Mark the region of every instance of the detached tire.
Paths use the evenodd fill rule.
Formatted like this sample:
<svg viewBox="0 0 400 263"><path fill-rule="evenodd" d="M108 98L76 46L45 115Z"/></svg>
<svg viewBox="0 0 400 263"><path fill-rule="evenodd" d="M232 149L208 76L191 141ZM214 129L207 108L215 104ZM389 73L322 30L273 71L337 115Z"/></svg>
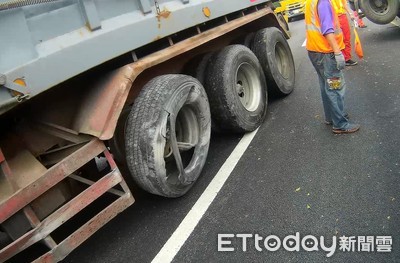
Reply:
<svg viewBox="0 0 400 263"><path fill-rule="evenodd" d="M377 24L387 24L393 21L399 12L400 4L398 0L364 0L360 2L360 7L363 12L368 19L373 22Z"/></svg>
<svg viewBox="0 0 400 263"><path fill-rule="evenodd" d="M243 132L252 131L259 127L266 115L267 101L267 94L265 78L260 63L254 54L246 47L242 45L232 45L224 48L210 59L205 80L205 87L210 101L210 105L213 119L218 127L221 131L238 132Z"/></svg>
<svg viewBox="0 0 400 263"><path fill-rule="evenodd" d="M295 66L291 50L287 41L281 31L274 27L259 30L255 36L253 45L253 51L259 60L267 80L268 86L268 93L278 96L284 96L290 94L293 90L295 86Z"/></svg>
<svg viewBox="0 0 400 263"><path fill-rule="evenodd" d="M211 127L209 106L207 96L201 84L195 79L189 76L181 75L164 75L155 78L147 83L134 103L126 124L125 143L127 162L128 167L135 182L142 188L151 193L167 197L179 197L186 193L194 183L200 174L205 163L209 147ZM176 154L179 154L184 173L180 172ZM177 151L174 150L173 135L175 135L177 142Z"/></svg>

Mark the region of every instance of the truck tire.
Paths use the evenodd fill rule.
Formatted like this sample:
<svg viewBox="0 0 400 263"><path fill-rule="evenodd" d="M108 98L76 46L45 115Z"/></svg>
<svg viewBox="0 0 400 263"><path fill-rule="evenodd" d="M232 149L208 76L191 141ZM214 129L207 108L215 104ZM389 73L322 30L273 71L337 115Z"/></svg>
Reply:
<svg viewBox="0 0 400 263"><path fill-rule="evenodd" d="M377 24L387 24L393 21L397 15L400 7L400 2L397 0L364 0L360 2L360 8L368 19L373 22Z"/></svg>
<svg viewBox="0 0 400 263"><path fill-rule="evenodd" d="M243 132L252 131L259 127L265 117L267 105L267 92L265 78L260 63L254 54L246 47L242 45L232 45L226 47L212 57L207 68L205 82L205 86L210 102L212 116L216 124L221 131L238 132Z"/></svg>
<svg viewBox="0 0 400 263"><path fill-rule="evenodd" d="M192 60L189 61L185 67L185 68L184 72L188 75L189 75L195 78L203 85L204 85L205 73L207 69L208 63L210 59L215 53L216 52L209 52L207 53L195 56Z"/></svg>
<svg viewBox="0 0 400 263"><path fill-rule="evenodd" d="M131 110L131 106L123 109L118 120L113 137L108 141L108 146L109 146L115 160L119 163L125 163L126 159L125 148L125 142L126 122L129 114Z"/></svg>
<svg viewBox="0 0 400 263"><path fill-rule="evenodd" d="M217 52L210 52L197 56L188 63L189 64L187 74L195 78L203 85L204 85L206 72L207 72L207 68L210 60ZM221 133L220 129L212 117L211 119L211 129L213 133Z"/></svg>
<svg viewBox="0 0 400 263"><path fill-rule="evenodd" d="M248 34L247 34L244 40L244 41L243 45L249 48L250 49L252 49L252 45L254 41L255 34L256 33L252 32Z"/></svg>
<svg viewBox="0 0 400 263"><path fill-rule="evenodd" d="M253 51L259 60L263 69L268 85L268 92L276 96L284 96L290 94L293 90L295 86L295 66L291 50L287 41L281 31L275 27L271 27L260 30L256 33L253 45Z"/></svg>
<svg viewBox="0 0 400 263"><path fill-rule="evenodd" d="M134 103L126 124L126 130L125 145L127 165L134 180L140 187L149 192L158 195L172 198L181 196L189 190L200 174L205 163L209 146L211 129L210 118L210 111L207 96L202 85L192 77L184 75L164 75L155 78L146 84ZM174 137L176 142L174 145Z"/></svg>

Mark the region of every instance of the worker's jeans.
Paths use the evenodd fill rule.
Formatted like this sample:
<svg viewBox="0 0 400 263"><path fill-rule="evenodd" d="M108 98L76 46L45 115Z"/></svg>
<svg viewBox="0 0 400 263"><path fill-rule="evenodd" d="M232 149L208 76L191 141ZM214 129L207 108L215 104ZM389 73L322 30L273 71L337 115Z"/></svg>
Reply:
<svg viewBox="0 0 400 263"><path fill-rule="evenodd" d="M325 114L325 120L333 123L333 128L346 129L349 124L348 120L346 119L344 109L344 97L346 86L343 73L337 69L337 64L335 58L334 53L327 53L327 54L309 51L308 53L311 61L318 74L323 106Z"/></svg>

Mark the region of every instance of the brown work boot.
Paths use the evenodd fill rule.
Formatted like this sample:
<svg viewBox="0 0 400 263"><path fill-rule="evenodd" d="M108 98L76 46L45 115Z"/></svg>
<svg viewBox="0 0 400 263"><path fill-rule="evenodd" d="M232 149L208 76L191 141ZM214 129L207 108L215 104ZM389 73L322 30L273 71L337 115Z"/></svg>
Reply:
<svg viewBox="0 0 400 263"><path fill-rule="evenodd" d="M348 127L343 129L335 128L332 129L333 133L338 134L347 134L356 132L360 129L360 125L356 124L349 124L349 126Z"/></svg>

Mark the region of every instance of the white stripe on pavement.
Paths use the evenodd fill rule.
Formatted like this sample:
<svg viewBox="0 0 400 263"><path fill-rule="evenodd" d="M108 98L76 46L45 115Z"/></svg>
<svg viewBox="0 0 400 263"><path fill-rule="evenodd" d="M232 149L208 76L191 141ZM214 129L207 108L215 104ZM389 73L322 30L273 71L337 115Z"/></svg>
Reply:
<svg viewBox="0 0 400 263"><path fill-rule="evenodd" d="M400 19L397 15L395 18L391 23L396 26L400 27Z"/></svg>
<svg viewBox="0 0 400 263"><path fill-rule="evenodd" d="M242 156L255 136L258 130L258 129L250 133L245 134L218 172L197 201L183 220L175 231L152 261L152 263L166 263L171 262L195 228L221 189Z"/></svg>

